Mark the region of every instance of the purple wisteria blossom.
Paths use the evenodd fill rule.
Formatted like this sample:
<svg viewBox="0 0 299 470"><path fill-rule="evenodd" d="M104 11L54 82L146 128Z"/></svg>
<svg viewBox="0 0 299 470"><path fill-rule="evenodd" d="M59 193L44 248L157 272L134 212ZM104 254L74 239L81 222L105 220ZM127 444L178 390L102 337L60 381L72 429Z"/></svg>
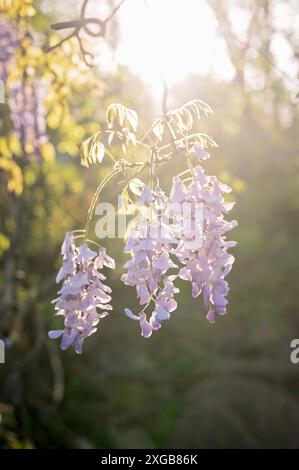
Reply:
<svg viewBox="0 0 299 470"><path fill-rule="evenodd" d="M230 192L231 188L219 182L215 176L206 176L200 165L194 168L195 179L188 188L174 179L172 191L174 199L178 194L181 203L202 204L203 211L202 224L202 243L198 249L193 249L188 247L189 240L183 235L179 244L174 250L176 257L183 265L178 274L179 278L192 282L192 297L197 297L203 292L204 305L207 311L207 318L212 324L215 320L215 314L226 315L227 297L229 290L229 286L225 278L230 271L234 262L234 258L227 250L235 246L237 242L227 241L225 234L238 224L235 220L228 222L224 217L232 208L234 204L225 202L223 195Z"/></svg>
<svg viewBox="0 0 299 470"><path fill-rule="evenodd" d="M48 90L49 84L41 79L37 74L33 73L33 69L29 67L24 70L26 78L18 79L10 79L10 72L15 70L17 66L16 62L17 52L26 33L18 26L17 22L2 16L0 19L0 79L4 82L10 114L15 134L18 138L25 153L30 156L39 155L41 146L48 141L46 133L46 116L45 101Z"/></svg>
<svg viewBox="0 0 299 470"><path fill-rule="evenodd" d="M64 281L59 292L60 296L52 302L55 304L56 315L64 316L64 329L49 331L49 338L54 339L61 338L61 349L66 349L72 345L77 353L81 353L84 339L96 332L100 319L106 316L112 308L109 303L111 299L111 288L104 284L106 278L100 271L104 266L115 269L115 262L106 252L105 248L99 248L98 252L91 250L85 242L76 248L72 233L68 232L63 243L61 251L63 258L63 264L57 275L56 282Z"/></svg>
<svg viewBox="0 0 299 470"><path fill-rule="evenodd" d="M206 147L218 145L202 133L191 133L194 117L199 118L201 113L210 114L211 108L200 100L194 100L175 110L171 111L154 122L141 143L149 153L150 159L144 162L130 162L124 159L115 161L113 169L98 187L89 210L85 233L87 233L95 206L101 192L109 180L118 173L124 178L125 185L122 192L122 206L132 218L127 231L128 236L124 250L130 256L124 265L125 271L121 277L122 283L135 289L139 306L135 309L123 308L127 317L138 323L142 337L149 338L170 318L177 307L178 282L187 281L191 284L192 296L195 300L201 296L207 320L213 324L218 316L227 314L229 286L227 278L235 259L229 252L237 243L227 240L227 233L238 225L235 220L229 221L225 218L235 203L226 201L226 195L232 191L230 187L218 181L217 177L207 175L202 167L203 161L210 157ZM59 298L54 301L57 314L64 316L64 329L49 332L51 338L62 337L61 344L62 349L73 346L77 352L81 352L83 340L94 332L101 317L108 315L111 289L104 284L105 276L100 272L103 267L115 268L114 260L107 255L105 249L101 247L96 253L84 243L76 248L72 234L68 233L62 246L63 264L57 276L57 282L63 282ZM188 169L173 178L169 196L160 188L158 168L178 157L187 159ZM113 105L119 111L116 117L122 127L127 109L119 105ZM85 157L96 160L88 139L84 144ZM149 169L148 186L137 177L145 168ZM158 138L152 146L144 143L152 131ZM188 154L197 158L198 166L193 166ZM110 116L111 106L108 113L108 130L114 118Z"/></svg>
<svg viewBox="0 0 299 470"><path fill-rule="evenodd" d="M15 133L19 139L25 151L28 155L39 155L41 145L48 141L46 134L46 118L45 101L48 86L37 77L29 77L25 82L17 81L13 81L8 89L8 102Z"/></svg>
<svg viewBox="0 0 299 470"><path fill-rule="evenodd" d="M206 160L210 158L210 154L199 145L194 145L193 150L196 156L199 161L200 162Z"/></svg>
<svg viewBox="0 0 299 470"><path fill-rule="evenodd" d="M14 65L12 60L16 49L20 44L21 36L20 31L16 22L8 19L3 15L0 19L0 80L6 81L8 77L10 67Z"/></svg>
<svg viewBox="0 0 299 470"><path fill-rule="evenodd" d="M173 178L173 182L169 198L158 188L151 192L148 187L144 186L139 202L149 209L149 214L141 210L142 215L138 220L138 231L131 231L125 250L131 254L131 259L125 263L126 272L121 279L126 285L135 286L139 303L143 307L137 316L129 308L124 311L129 318L140 321L141 335L147 338L151 336L152 332L159 329L164 321L168 320L178 305L173 296L180 290L175 287L174 282L177 277L192 283L192 296L195 298L202 294L207 320L213 324L216 314L225 315L227 310L229 286L225 278L232 268L234 257L228 253L229 248L235 247L236 242L226 240L226 233L237 225L236 221L225 221L225 217L235 204L226 202L223 195L230 192L231 188L219 182L215 176L207 176L201 166L197 165L193 170L194 177L192 183L187 186L177 177ZM165 228L163 217L154 217L153 223L151 214L160 212L168 216L172 222ZM144 311L152 305L152 314L148 317ZM198 207L201 207L201 219L196 218ZM173 262L175 256L180 268ZM169 274L171 268L175 269L175 273ZM192 239L200 233L200 238Z"/></svg>
<svg viewBox="0 0 299 470"><path fill-rule="evenodd" d="M176 309L177 304L173 298L173 294L179 291L172 285L175 277L168 274L168 270L177 267L173 262L170 255L171 251L171 243L178 243L167 230L167 227L163 227L163 219L162 214L167 208L168 200L163 191L159 187L153 192L145 185L140 197L140 204L148 207L148 213L139 218L136 229L131 231L129 238L125 247L125 252L131 252L131 259L125 263L126 273L122 275L121 279L126 285L135 286L139 303L143 307L138 315L134 315L129 308L124 311L130 319L139 320L141 329L141 335L147 338L151 336L152 331L160 329L162 322L170 318L170 313ZM144 310L152 303L154 304L154 308L149 319L147 317Z"/></svg>

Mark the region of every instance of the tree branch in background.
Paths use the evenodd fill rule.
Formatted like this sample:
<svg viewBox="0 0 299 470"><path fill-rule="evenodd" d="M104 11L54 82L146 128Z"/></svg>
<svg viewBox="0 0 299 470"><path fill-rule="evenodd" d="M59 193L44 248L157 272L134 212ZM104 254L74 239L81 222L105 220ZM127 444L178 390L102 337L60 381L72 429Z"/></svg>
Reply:
<svg viewBox="0 0 299 470"><path fill-rule="evenodd" d="M86 17L86 10L89 0L84 0L81 8L80 17L78 20L74 20L59 22L51 25L51 29L58 31L72 28L74 30L54 45L46 48L46 51L49 52L59 47L64 43L73 38L77 38L83 59L86 65L91 66L90 59L93 57L91 53L86 50L83 44L80 34L82 30L88 35L92 37L105 37L108 23L109 23L118 11L125 1L126 0L121 0L115 7L105 20L93 17ZM96 31L90 28L90 26L96 26L97 30Z"/></svg>
<svg viewBox="0 0 299 470"><path fill-rule="evenodd" d="M228 17L226 8L224 6L223 2L218 0L206 0L211 9L218 23L218 29L226 44L226 45L230 59L235 68L236 74L236 81L239 82L242 87L244 86L243 79L244 57L245 52L244 48L240 48L237 40L232 30L230 21Z"/></svg>
<svg viewBox="0 0 299 470"><path fill-rule="evenodd" d="M250 18L246 39L242 40L234 33L229 16L229 3L222 0L206 0L218 23L218 29L220 34L224 40L227 48L228 54L236 72L235 82L244 89L244 68L248 59L246 59L248 50L252 47L252 37L260 35L262 28L266 28L272 37L278 31L285 38L293 50L294 54L294 60L299 61L296 52L296 44L290 33L281 30L277 31L271 22L271 13L269 0L265 0L262 2L253 2L251 6L247 5L248 9L247 12ZM259 67L267 77L270 77L272 71L292 87L296 86L297 80L293 78L276 64L271 49L271 42L268 34L263 37L258 52Z"/></svg>

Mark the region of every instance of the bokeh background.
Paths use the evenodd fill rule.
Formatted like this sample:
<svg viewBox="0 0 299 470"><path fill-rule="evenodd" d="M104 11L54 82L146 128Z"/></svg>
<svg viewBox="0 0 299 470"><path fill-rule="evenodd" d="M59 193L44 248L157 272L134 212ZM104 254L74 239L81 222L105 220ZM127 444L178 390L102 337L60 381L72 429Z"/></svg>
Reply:
<svg viewBox="0 0 299 470"><path fill-rule="evenodd" d="M0 447L7 448L137 448L195 447L296 448L299 444L299 366L290 362L290 341L299 336L298 287L299 277L299 83L298 79L299 39L299 3L295 0L159 0L127 0L108 24L106 38L92 38L83 34L84 47L93 53L94 68L85 65L76 38L49 52L45 46L56 44L67 32L52 32L50 23L78 18L81 2L61 1L0 0L0 71L5 80L7 104L0 104L0 310L0 335L6 341L6 364L0 364ZM162 111L162 79L168 84L167 107L176 107L191 99L201 98L215 109L211 118L202 120L202 128L219 143L205 167L207 171L232 186L237 203L231 215L240 222L230 238L239 241L234 251L236 261L230 276L229 314L212 325L208 324L200 300L192 300L189 288L182 283L178 309L165 327L148 341L140 337L137 326L124 316L123 307L133 305L134 291L119 282L124 258L121 239L107 243L119 267L108 277L113 290L113 314L102 322L100 330L85 343L83 355L60 351L57 343L47 339L47 330L56 325L50 300L56 297L55 276L60 264L59 250L65 231L84 227L87 209L97 184L112 169L108 159L90 169L80 167L79 144L103 125L106 105L116 101L137 110L145 127ZM91 1L89 15L105 18L117 2ZM9 53L7 46L12 24L14 32L19 31L20 44ZM113 199L119 188L114 185L104 193L107 200ZM20 96L34 96L34 106L29 106ZM166 186L170 181L170 171L160 174ZM38 92L41 83L45 92Z"/></svg>

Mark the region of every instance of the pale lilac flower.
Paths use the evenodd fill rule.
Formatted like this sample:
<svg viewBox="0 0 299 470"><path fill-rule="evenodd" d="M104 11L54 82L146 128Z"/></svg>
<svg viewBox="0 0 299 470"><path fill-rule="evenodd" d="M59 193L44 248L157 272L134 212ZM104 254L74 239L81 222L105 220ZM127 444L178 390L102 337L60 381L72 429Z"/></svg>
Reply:
<svg viewBox="0 0 299 470"><path fill-rule="evenodd" d="M172 188L170 194L169 200L172 202L177 203L181 203L185 201L186 197L186 193L184 184L181 181L178 177L174 177L173 180Z"/></svg>
<svg viewBox="0 0 299 470"><path fill-rule="evenodd" d="M97 254L96 252L90 249L89 248L86 244L81 244L78 250L77 262L82 264L87 262L94 258Z"/></svg>
<svg viewBox="0 0 299 470"><path fill-rule="evenodd" d="M179 289L174 286L173 282L177 276L167 276L164 281L164 287L159 290L156 297L156 301L155 308L151 316L150 321L153 330L157 330L161 327L161 323L166 320L169 320L171 316L170 314L177 309L177 303L174 299L174 294L179 292Z"/></svg>
<svg viewBox="0 0 299 470"><path fill-rule="evenodd" d="M210 154L199 145L194 145L192 150L193 150L197 157L200 162L208 159L209 157L210 159Z"/></svg>
<svg viewBox="0 0 299 470"><path fill-rule="evenodd" d="M141 336L148 338L151 336L152 332L153 329L151 325L148 321L146 317L146 315L143 311L138 315L133 314L133 313L130 309L126 308L125 309L125 314L130 318L136 321L139 321L141 330Z"/></svg>
<svg viewBox="0 0 299 470"><path fill-rule="evenodd" d="M64 281L59 292L60 296L52 302L55 304L56 315L64 317L64 329L50 331L48 336L52 339L56 339L61 337L60 349L66 349L72 345L77 353L81 353L84 339L97 331L97 326L101 318L103 318L108 314L112 307L109 303L111 299L111 288L102 282L107 278L99 271L105 266L114 269L115 265L114 260L106 254L106 250L101 247L97 252L90 249L85 242L77 248L75 245L72 233L68 232L63 243L61 251L63 258L63 264L57 276L56 282Z"/></svg>
<svg viewBox="0 0 299 470"><path fill-rule="evenodd" d="M152 201L153 196L151 191L149 187L146 185L144 185L143 188L140 198L140 202L145 205L149 205Z"/></svg>
<svg viewBox="0 0 299 470"><path fill-rule="evenodd" d="M152 332L152 328L150 324L147 320L146 315L145 313L142 313L139 315L140 319L141 335L146 338L148 338L151 336Z"/></svg>

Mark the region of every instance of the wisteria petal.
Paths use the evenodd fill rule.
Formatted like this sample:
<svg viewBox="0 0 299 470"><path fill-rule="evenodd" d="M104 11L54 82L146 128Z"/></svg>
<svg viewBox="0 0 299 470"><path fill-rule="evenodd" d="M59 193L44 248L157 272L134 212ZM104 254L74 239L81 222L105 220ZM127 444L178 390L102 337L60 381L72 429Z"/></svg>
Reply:
<svg viewBox="0 0 299 470"><path fill-rule="evenodd" d="M138 321L140 321L140 317L134 314L133 313L130 309L126 308L124 310L126 315L131 319Z"/></svg>
<svg viewBox="0 0 299 470"><path fill-rule="evenodd" d="M210 156L208 152L203 149L200 145L195 145L192 150L193 150L197 157L199 161L203 161L208 159Z"/></svg>
<svg viewBox="0 0 299 470"><path fill-rule="evenodd" d="M160 321L168 320L170 317L170 313L164 308L158 307L156 310L156 318Z"/></svg>
<svg viewBox="0 0 299 470"><path fill-rule="evenodd" d="M207 313L206 317L209 322L211 323L215 323L215 315L214 310L210 308Z"/></svg>
<svg viewBox="0 0 299 470"><path fill-rule="evenodd" d="M150 294L146 286L141 284L137 286L137 293L140 301L140 305L143 305L148 303L150 299Z"/></svg>
<svg viewBox="0 0 299 470"><path fill-rule="evenodd" d="M48 333L49 338L54 339L56 339L60 337L64 334L64 330L50 330Z"/></svg>
<svg viewBox="0 0 299 470"><path fill-rule="evenodd" d="M174 203L182 203L186 198L185 186L184 185L179 178L175 177L173 180L172 188L170 194L169 200Z"/></svg>
<svg viewBox="0 0 299 470"><path fill-rule="evenodd" d="M144 185L141 194L140 198L140 202L145 205L149 205L152 201L152 193L150 189L147 185Z"/></svg>
<svg viewBox="0 0 299 470"><path fill-rule="evenodd" d="M146 338L149 338L152 334L152 328L151 324L147 321L146 316L144 313L141 313L140 316L140 321L141 335Z"/></svg>
<svg viewBox="0 0 299 470"><path fill-rule="evenodd" d="M77 262L80 263L85 263L94 258L97 256L97 253L89 248L85 243L81 245L80 246L78 250Z"/></svg>
<svg viewBox="0 0 299 470"><path fill-rule="evenodd" d="M75 251L75 247L74 238L72 232L67 232L65 236L65 238L61 248L61 254L63 255L67 255L70 253L74 253Z"/></svg>
<svg viewBox="0 0 299 470"><path fill-rule="evenodd" d="M75 272L75 265L73 259L70 257L68 257L65 262L64 262L57 275L56 279L56 283L58 283L62 281L65 278L70 275L73 275Z"/></svg>

